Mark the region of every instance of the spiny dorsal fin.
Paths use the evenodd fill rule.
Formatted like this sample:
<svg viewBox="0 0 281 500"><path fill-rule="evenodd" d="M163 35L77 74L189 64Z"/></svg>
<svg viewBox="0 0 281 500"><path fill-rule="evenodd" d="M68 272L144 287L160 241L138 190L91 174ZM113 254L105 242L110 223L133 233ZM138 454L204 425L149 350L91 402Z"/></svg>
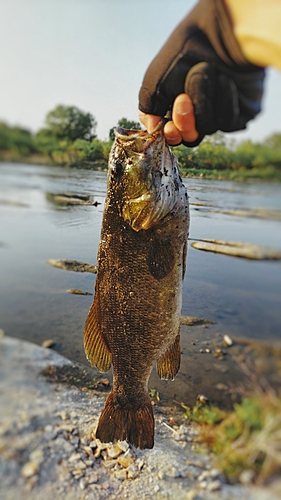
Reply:
<svg viewBox="0 0 281 500"><path fill-rule="evenodd" d="M95 366L98 370L102 372L106 372L110 369L111 365L112 356L106 345L100 328L100 324L98 318L98 295L96 294L92 305L89 312L85 323L84 334L84 343L85 353L87 358L93 366Z"/></svg>
<svg viewBox="0 0 281 500"><path fill-rule="evenodd" d="M179 370L180 366L181 355L180 344L180 335L178 334L173 344L170 345L166 351L157 362L157 370L158 374L161 379L174 379Z"/></svg>

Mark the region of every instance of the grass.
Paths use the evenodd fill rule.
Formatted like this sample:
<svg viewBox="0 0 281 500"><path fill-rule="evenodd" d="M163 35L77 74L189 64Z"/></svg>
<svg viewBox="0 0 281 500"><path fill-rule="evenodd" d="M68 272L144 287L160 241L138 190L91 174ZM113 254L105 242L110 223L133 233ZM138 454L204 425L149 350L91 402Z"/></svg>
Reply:
<svg viewBox="0 0 281 500"><path fill-rule="evenodd" d="M189 177L209 179L224 180L247 181L257 180L272 181L281 181L281 173L279 169L271 165L266 166L268 167L261 167L257 168L236 170L228 169L223 170L219 169L189 168L188 169L183 167L182 170L183 176Z"/></svg>
<svg viewBox="0 0 281 500"><path fill-rule="evenodd" d="M214 453L217 466L231 479L239 480L241 473L245 470L251 470L254 482L265 483L272 475L281 473L281 400L273 390L264 392L260 390L251 395L243 397L240 403L234 405L233 411L227 412L221 410L215 406L199 403L192 409L183 405L187 416L191 420L198 423L199 433L198 442Z"/></svg>

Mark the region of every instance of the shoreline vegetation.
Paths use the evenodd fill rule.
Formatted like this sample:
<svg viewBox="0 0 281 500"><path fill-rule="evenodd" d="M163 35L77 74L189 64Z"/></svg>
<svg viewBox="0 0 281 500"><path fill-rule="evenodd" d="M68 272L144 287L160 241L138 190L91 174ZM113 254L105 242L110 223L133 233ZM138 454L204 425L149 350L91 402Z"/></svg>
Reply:
<svg viewBox="0 0 281 500"><path fill-rule="evenodd" d="M34 133L27 129L17 126L10 126L4 122L0 122L0 161L42 165L83 168L107 171L108 158L114 137L114 126L109 132L108 140L99 140L95 133L97 124L96 120L90 113L86 113L73 106L66 106L60 105L46 115L45 127ZM233 141L229 141L223 133L218 132L212 136L207 136L197 148L188 148L182 145L171 148L173 152L177 155L183 176L211 179L224 179L241 181L252 180L281 181L281 132L274 133L260 143L254 143L249 140L237 144ZM137 129L141 128L140 123L121 118L116 125L126 128Z"/></svg>

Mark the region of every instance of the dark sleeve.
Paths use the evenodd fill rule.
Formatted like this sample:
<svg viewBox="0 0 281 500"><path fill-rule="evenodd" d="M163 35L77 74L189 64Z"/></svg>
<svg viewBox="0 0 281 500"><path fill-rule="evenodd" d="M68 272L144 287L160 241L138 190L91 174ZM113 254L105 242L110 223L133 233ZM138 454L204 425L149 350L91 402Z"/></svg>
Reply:
<svg viewBox="0 0 281 500"><path fill-rule="evenodd" d="M170 110L177 95L184 92L190 95L194 105L197 129L200 135L199 143L205 134L211 134L217 130L230 131L239 130L245 128L248 121L256 116L261 108L261 100L263 89L264 69L251 64L246 60L234 35L231 20L223 0L200 0L195 7L176 28L160 51L151 63L145 75L139 94L139 109L145 113L163 116Z"/></svg>

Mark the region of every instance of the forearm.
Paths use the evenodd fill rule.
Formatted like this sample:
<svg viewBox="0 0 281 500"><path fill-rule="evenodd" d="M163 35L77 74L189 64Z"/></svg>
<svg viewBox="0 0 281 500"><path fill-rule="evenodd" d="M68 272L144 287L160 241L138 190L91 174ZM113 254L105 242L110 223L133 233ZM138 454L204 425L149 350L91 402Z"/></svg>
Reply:
<svg viewBox="0 0 281 500"><path fill-rule="evenodd" d="M224 0L225 4L228 8L230 16L233 22L233 28L234 34L246 59L251 63L262 67L273 66L281 70L281 0Z"/></svg>

